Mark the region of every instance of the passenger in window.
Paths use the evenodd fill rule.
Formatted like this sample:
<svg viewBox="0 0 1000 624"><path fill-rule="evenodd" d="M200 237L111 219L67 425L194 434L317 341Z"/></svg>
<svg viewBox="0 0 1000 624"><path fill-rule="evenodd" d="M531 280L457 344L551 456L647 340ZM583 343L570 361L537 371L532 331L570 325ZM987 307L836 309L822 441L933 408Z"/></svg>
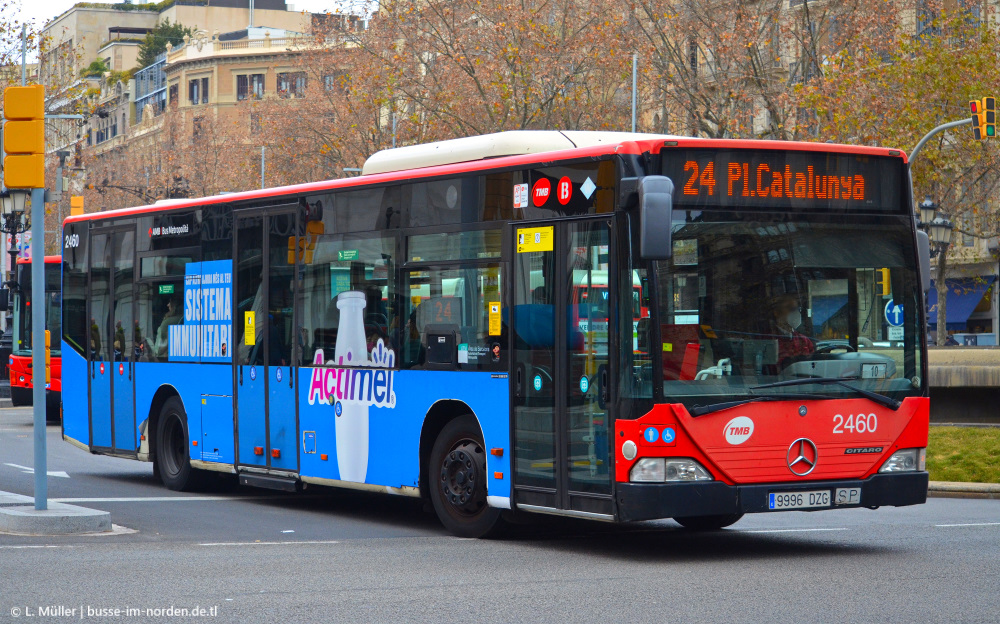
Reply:
<svg viewBox="0 0 1000 624"><path fill-rule="evenodd" d="M142 334L142 332L139 321L135 321L134 326L134 359L137 361L144 361L145 357L148 353L147 348L146 341Z"/></svg>
<svg viewBox="0 0 1000 624"><path fill-rule="evenodd" d="M815 350L815 345L809 337L797 331L802 323L801 309L798 298L794 295L787 294L776 297L771 304L773 332L778 338L778 362L780 368L784 368L795 358L812 354Z"/></svg>
<svg viewBox="0 0 1000 624"><path fill-rule="evenodd" d="M125 332L120 319L116 323L115 333L113 345L114 351L114 361L123 361L123 358L125 346Z"/></svg>
<svg viewBox="0 0 1000 624"><path fill-rule="evenodd" d="M154 349L157 360L165 360L168 356L168 351L169 327L173 325L180 324L183 320L183 315L182 304L180 296L175 294L168 300L166 312L157 330Z"/></svg>
<svg viewBox="0 0 1000 624"><path fill-rule="evenodd" d="M100 359L101 347L101 334L100 329L96 321L96 319L92 318L90 332L91 335L90 340L91 351L93 355Z"/></svg>

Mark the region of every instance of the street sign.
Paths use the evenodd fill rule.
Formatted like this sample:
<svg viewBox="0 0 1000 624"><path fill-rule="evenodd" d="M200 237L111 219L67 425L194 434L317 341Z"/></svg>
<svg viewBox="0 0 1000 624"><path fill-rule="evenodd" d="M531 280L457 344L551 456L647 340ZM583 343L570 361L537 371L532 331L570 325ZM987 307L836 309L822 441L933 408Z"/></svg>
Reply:
<svg viewBox="0 0 1000 624"><path fill-rule="evenodd" d="M891 298L886 304L884 312L884 316L886 321L890 326L899 327L903 325L904 318L903 307L902 305L897 305Z"/></svg>

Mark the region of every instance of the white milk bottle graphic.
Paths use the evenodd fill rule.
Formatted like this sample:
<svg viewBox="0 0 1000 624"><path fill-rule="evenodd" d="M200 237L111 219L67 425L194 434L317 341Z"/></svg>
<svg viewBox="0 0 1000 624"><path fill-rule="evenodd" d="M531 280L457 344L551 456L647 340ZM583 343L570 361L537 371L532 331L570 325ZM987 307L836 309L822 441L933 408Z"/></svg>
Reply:
<svg viewBox="0 0 1000 624"><path fill-rule="evenodd" d="M335 417L336 446L340 480L355 482L364 482L366 478L369 448L369 406L363 402L359 396L345 396L341 403L341 413ZM363 316L366 300L364 293L359 291L346 291L338 295L336 304L341 314L335 348L335 366L340 367L369 366Z"/></svg>

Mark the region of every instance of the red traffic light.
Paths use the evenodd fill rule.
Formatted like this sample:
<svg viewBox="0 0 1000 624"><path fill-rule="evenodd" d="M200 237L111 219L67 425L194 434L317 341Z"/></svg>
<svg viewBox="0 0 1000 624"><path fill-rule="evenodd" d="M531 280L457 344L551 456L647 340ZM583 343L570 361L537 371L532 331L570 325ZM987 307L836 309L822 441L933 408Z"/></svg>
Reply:
<svg viewBox="0 0 1000 624"><path fill-rule="evenodd" d="M978 114L980 111L980 102L977 100L973 100L969 102L971 112L974 114Z"/></svg>

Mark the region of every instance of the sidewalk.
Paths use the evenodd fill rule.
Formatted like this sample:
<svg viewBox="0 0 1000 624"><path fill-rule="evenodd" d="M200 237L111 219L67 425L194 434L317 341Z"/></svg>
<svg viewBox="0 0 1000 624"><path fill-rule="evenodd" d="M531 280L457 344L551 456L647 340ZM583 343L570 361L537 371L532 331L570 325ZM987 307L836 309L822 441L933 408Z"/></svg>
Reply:
<svg viewBox="0 0 1000 624"><path fill-rule="evenodd" d="M106 511L94 510L63 503L49 501L47 510L39 511L34 509L34 498L9 492L0 491L0 533L27 535L56 535L79 534L110 533L113 527L110 518L110 513Z"/></svg>
<svg viewBox="0 0 1000 624"><path fill-rule="evenodd" d="M928 497L965 498L996 499L1000 500L1000 484L985 483L930 481L928 492Z"/></svg>

